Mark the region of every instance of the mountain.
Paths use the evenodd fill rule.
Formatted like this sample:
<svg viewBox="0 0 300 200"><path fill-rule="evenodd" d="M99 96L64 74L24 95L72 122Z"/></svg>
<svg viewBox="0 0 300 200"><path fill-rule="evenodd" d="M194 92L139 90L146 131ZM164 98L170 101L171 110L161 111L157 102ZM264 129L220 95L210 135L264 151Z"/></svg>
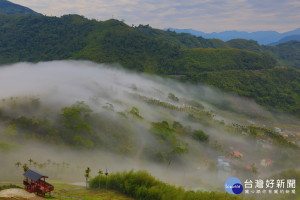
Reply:
<svg viewBox="0 0 300 200"><path fill-rule="evenodd" d="M252 40L240 39L235 39L224 42L222 40L214 39L210 39L210 40L215 48L229 49L233 48L238 49L250 51L262 54L269 55L277 59L277 65L279 66L283 66L298 69L300 69L300 62L299 58L300 52L300 41L292 40L288 42L277 44L279 45L273 46L259 45L256 41ZM295 39L298 37L292 37L289 39L293 38Z"/></svg>
<svg viewBox="0 0 300 200"><path fill-rule="evenodd" d="M241 39L254 40L261 44L267 45L278 41L284 37L293 35L300 34L300 28L299 28L295 30L283 33L279 33L275 31L260 31L249 33L250 32L240 31L227 31L216 33L217 32L210 33L206 33L199 31L191 29L183 29L167 28L169 29L164 29L167 30L174 31L178 33L188 33L196 36L200 36L209 39L219 39L225 41L231 40L234 39Z"/></svg>
<svg viewBox="0 0 300 200"><path fill-rule="evenodd" d="M0 0L0 14L17 15L21 14L24 15L42 15L26 7L16 4L13 3L9 1L5 0Z"/></svg>
<svg viewBox="0 0 300 200"><path fill-rule="evenodd" d="M300 35L289 35L291 36L287 36L274 43L269 44L269 45L274 46L279 45L277 44L287 43L287 42L295 40L296 41L300 41Z"/></svg>
<svg viewBox="0 0 300 200"><path fill-rule="evenodd" d="M278 64L282 66L292 67L293 68L300 69L300 41L292 40L286 43L282 43L275 46L263 46L262 49L263 50L273 56L277 58L279 62Z"/></svg>
<svg viewBox="0 0 300 200"><path fill-rule="evenodd" d="M182 77L183 81L208 84L246 97L253 98L262 105L294 113L299 113L299 90L300 84L299 71L292 69L277 69L275 59L266 53L264 49L253 40L236 40L225 42L218 40L210 40L185 34L177 34L171 31L164 31L145 26L133 27L114 19L103 21L90 20L78 15L67 15L60 17L3 15L0 19L0 64L6 64L18 62L33 62L74 59L81 60L88 60L99 63L118 63L126 68L137 71L173 77ZM255 79L260 80L255 83L256 88L248 84ZM260 69L264 73L257 73ZM221 77L219 73L227 75ZM284 77L279 75L287 73ZM267 92L264 88L269 88Z"/></svg>
<svg viewBox="0 0 300 200"><path fill-rule="evenodd" d="M177 59L181 59L184 54L182 49L189 48L205 48L212 47L210 41L203 38L197 38L186 34L174 34L170 32L159 31L151 28L149 32L142 31L138 28L131 27L120 21L116 20L111 20L100 22L93 20L89 20L81 16L75 15L65 15L60 18L54 17L26 16L21 17L17 16L3 16L0 20L0 34L1 38L0 43L1 48L0 63L9 63L23 61L37 62L42 61L68 59L85 59L100 63L118 62L127 68L136 70L162 74L166 75L171 74L176 74L182 66L178 66L174 63ZM245 60L237 59L234 51L228 49L220 52L227 59L234 63L233 68L250 69L273 68L276 61L271 61L265 62L265 56L247 51L237 50L239 52L243 53ZM258 61L259 65L250 62L251 59ZM214 49L208 53L214 53ZM209 70L215 70L213 66ZM151 36L150 32L156 33Z"/></svg>

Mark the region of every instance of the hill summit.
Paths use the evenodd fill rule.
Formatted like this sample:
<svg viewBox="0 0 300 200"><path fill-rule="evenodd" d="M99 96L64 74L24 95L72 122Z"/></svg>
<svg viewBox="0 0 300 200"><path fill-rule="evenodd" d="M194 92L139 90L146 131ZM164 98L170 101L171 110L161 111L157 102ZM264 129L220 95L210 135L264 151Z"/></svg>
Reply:
<svg viewBox="0 0 300 200"><path fill-rule="evenodd" d="M29 8L16 4L12 3L12 2L5 0L0 0L0 14L14 15L18 14L25 15L42 15L34 11Z"/></svg>

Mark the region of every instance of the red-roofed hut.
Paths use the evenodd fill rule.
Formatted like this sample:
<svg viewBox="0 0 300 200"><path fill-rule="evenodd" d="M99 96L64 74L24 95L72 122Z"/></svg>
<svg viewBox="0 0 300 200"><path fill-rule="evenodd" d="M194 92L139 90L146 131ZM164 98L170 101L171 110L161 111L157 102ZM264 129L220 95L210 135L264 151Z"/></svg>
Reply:
<svg viewBox="0 0 300 200"><path fill-rule="evenodd" d="M23 183L25 186L25 190L31 193L32 193L36 192L38 195L45 196L45 194L49 192L50 196L52 191L54 190L54 186L50 184L45 181L45 178L49 178L48 177L37 172L29 169L23 174L25 177L24 181L23 179Z"/></svg>

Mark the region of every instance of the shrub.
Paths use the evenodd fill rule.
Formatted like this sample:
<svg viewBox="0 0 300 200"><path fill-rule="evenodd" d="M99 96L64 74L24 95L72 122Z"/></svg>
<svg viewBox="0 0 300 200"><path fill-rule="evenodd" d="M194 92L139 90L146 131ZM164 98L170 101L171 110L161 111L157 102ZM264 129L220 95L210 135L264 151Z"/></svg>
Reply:
<svg viewBox="0 0 300 200"><path fill-rule="evenodd" d="M163 182L156 179L147 172L145 171L139 171L135 172L132 170L128 172L125 171L121 173L119 172L110 174L107 178L103 175L99 175L92 179L91 179L89 183L91 188L104 188L116 190L121 192L125 194L138 200L197 200L201 199L206 200L212 200L216 199L220 200L243 199L240 197L231 195L217 192L187 191L180 187L176 187Z"/></svg>
<svg viewBox="0 0 300 200"><path fill-rule="evenodd" d="M206 135L204 131L200 130L195 130L192 135L193 139L194 139L201 142L207 142L209 140L209 136L207 134Z"/></svg>

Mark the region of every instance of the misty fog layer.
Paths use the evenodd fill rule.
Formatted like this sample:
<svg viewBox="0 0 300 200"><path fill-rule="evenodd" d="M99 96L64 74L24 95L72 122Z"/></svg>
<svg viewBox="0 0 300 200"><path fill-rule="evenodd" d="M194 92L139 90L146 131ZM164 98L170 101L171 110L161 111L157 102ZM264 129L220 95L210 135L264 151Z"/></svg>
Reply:
<svg viewBox="0 0 300 200"><path fill-rule="evenodd" d="M282 145L294 145L273 131L275 126L299 132L299 119L286 115L266 111L252 100L225 93L203 85L193 85L166 78L127 71L116 65L107 65L81 61L55 61L34 64L28 63L20 63L0 67L0 97L1 101L0 144L10 145L7 151L0 148L0 180L21 179L22 168L14 166L16 162L26 163L31 158L36 161L36 165L30 163L30 167L49 174L50 178L78 181L84 180L83 174L85 167L90 166L94 176L99 168L115 171L146 169L159 179L175 184L193 188L222 188L224 178L234 175L248 177L256 174L255 169L264 177L281 170L297 166L299 162L299 150L288 147L283 151ZM77 131L59 122L66 120L66 111L79 107L86 108L86 114L81 122L88 128ZM46 119L52 133L40 139L39 134L45 133L39 129L33 130L20 125L20 119L40 122ZM220 163L220 155L229 165L229 170L223 169ZM68 144L67 133L72 135L74 131L74 136ZM31 107L33 100L38 101L38 107ZM56 143L55 134L62 138ZM267 136L274 133L277 138ZM267 167L266 160L271 160Z"/></svg>

